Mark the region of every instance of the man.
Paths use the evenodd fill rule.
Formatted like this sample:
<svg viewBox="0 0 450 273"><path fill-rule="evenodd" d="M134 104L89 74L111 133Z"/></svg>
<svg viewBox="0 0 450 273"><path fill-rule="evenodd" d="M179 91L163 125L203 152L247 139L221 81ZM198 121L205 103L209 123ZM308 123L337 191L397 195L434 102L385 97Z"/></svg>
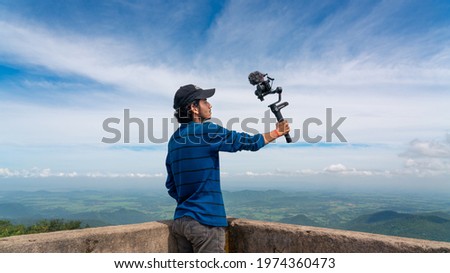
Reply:
<svg viewBox="0 0 450 273"><path fill-rule="evenodd" d="M262 134L251 135L230 130L210 122L204 122L211 118L211 105L206 99L214 95L216 89L202 89L194 85L190 84L179 88L174 97L175 116L180 124L179 128L172 136L168 145L168 152L166 160L167 176L166 185L169 195L177 201L172 230L177 242L178 252L202 252L217 253L224 252L225 240L225 229L227 222L220 184L219 151L234 152L243 150L256 151L268 143L288 133L290 129L288 123L284 121L277 123L275 130Z"/></svg>

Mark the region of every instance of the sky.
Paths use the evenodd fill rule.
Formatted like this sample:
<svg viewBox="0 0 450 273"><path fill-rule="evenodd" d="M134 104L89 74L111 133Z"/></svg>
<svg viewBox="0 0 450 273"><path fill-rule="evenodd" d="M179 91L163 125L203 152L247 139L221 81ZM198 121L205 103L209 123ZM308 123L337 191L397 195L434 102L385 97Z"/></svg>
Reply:
<svg viewBox="0 0 450 273"><path fill-rule="evenodd" d="M295 183L301 181L345 186L349 184L364 186L397 184L402 187L433 188L450 191L450 9L450 2L445 0L427 1L305 1L128 1L122 0L100 1L0 0L0 184L19 179L46 178L114 178L147 179L153 183L164 181L166 173L164 162L167 149L167 139L176 128L173 119L173 95L180 86L191 83L204 88L216 88L216 94L211 99L214 121L237 131L263 132L274 128L274 123L266 124L268 105L278 99L271 94L262 102L257 99L247 77L250 72L261 71L274 78L273 87L283 87L282 100L290 103L281 113L290 120L294 142L289 144L280 139L257 152L222 153L221 158L222 182L245 181L253 185L263 181ZM334 124L346 141L334 134L326 140ZM121 133L115 144L103 141L115 137L111 130ZM316 144L306 140L317 136L322 137ZM142 120L142 125L125 120Z"/></svg>

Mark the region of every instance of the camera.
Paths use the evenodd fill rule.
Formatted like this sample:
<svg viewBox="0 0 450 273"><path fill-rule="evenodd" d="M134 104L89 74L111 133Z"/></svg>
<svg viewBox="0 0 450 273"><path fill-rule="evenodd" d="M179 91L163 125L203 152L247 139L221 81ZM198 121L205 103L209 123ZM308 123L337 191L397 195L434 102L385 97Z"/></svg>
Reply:
<svg viewBox="0 0 450 273"><path fill-rule="evenodd" d="M255 94L262 102L267 94L280 93L282 92L282 87L278 87L274 90L272 90L272 84L274 80L274 79L268 76L268 74L264 74L258 71L257 71L250 73L248 77L249 81L251 84L256 86Z"/></svg>

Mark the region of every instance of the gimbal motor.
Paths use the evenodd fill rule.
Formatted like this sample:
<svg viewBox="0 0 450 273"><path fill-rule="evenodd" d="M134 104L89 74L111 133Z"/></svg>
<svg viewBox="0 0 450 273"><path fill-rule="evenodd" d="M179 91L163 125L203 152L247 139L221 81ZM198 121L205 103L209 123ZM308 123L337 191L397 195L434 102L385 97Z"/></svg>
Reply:
<svg viewBox="0 0 450 273"><path fill-rule="evenodd" d="M279 122L284 120L284 119L281 113L281 109L288 106L288 102L284 102L280 103L281 99L282 87L277 87L273 91L272 86L274 79L268 76L268 74L264 74L258 71L250 73L248 77L250 84L256 86L255 94L262 102L264 99L264 97L270 94L278 94L278 100L268 106ZM293 141L288 133L285 136L287 144Z"/></svg>

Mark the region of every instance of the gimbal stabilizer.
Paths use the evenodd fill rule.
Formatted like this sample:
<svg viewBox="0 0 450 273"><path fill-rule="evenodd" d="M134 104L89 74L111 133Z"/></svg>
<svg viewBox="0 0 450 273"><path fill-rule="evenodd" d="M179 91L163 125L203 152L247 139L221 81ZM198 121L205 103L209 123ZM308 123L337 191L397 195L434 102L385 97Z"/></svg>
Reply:
<svg viewBox="0 0 450 273"><path fill-rule="evenodd" d="M281 113L281 109L288 106L288 102L284 102L280 103L281 99L282 88L278 87L274 90L272 90L272 83L274 79L269 77L269 76L258 71L250 73L248 77L249 81L252 85L256 85L255 95L263 102L265 96L271 94L278 94L278 101L275 102L269 105L268 106L279 122L284 120L284 119ZM285 136L287 144L293 141L288 133ZM267 77L267 79L264 78Z"/></svg>

